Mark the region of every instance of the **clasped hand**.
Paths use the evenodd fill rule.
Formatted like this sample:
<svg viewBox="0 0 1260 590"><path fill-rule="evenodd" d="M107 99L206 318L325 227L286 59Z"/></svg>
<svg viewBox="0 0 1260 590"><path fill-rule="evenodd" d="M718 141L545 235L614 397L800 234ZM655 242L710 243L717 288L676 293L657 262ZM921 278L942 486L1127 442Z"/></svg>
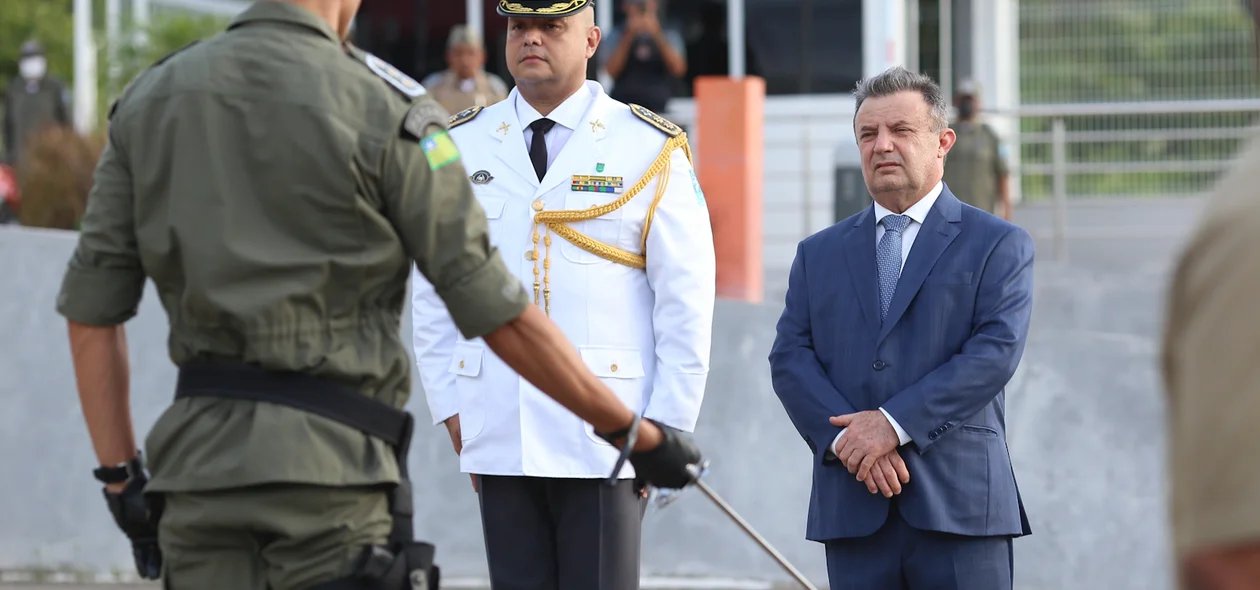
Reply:
<svg viewBox="0 0 1260 590"><path fill-rule="evenodd" d="M909 482L908 469L896 449L900 442L896 432L881 411L863 411L829 418L831 424L845 429L833 451L850 473L856 475L858 481L864 482L871 493L882 493L886 498L901 493L901 485Z"/></svg>

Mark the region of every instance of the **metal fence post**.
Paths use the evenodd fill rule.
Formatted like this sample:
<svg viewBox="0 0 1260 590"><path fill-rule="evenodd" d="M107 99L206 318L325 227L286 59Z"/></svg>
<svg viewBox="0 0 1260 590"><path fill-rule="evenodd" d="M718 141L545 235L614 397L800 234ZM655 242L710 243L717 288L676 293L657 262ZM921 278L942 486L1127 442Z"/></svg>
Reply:
<svg viewBox="0 0 1260 590"><path fill-rule="evenodd" d="M1066 145L1066 132L1063 117L1055 117L1052 121L1052 175L1054 206L1054 225L1055 261L1061 261L1066 258L1065 235L1065 223L1067 200Z"/></svg>

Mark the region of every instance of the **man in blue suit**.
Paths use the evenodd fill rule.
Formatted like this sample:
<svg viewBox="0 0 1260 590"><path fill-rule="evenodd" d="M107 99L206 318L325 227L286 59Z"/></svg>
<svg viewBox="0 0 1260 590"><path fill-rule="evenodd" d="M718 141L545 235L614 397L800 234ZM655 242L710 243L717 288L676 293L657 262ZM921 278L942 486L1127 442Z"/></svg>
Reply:
<svg viewBox="0 0 1260 590"><path fill-rule="evenodd" d="M1034 245L1027 231L959 201L941 181L944 159L956 136L947 126L948 105L932 79L896 67L859 84L854 126L872 206L800 242L770 359L774 390L815 458L806 537L825 544L831 589L879 590L918 589L1011 590L1013 573L1012 538L1031 533L1016 483L1006 443L1003 391L1022 357L1032 309Z"/></svg>

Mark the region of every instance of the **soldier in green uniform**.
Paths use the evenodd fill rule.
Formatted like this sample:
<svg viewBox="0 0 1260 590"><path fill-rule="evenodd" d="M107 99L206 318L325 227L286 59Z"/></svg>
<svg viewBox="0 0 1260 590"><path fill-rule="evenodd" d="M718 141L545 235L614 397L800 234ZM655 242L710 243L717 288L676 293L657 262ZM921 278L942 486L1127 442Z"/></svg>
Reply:
<svg viewBox="0 0 1260 590"><path fill-rule="evenodd" d="M955 104L959 117L950 125L957 135L957 140L946 156L943 180L960 200L1009 221L1013 213L1008 181L1009 171L1005 147L996 132L988 125L978 119L979 106L976 86L970 81L964 81L960 86Z"/></svg>
<svg viewBox="0 0 1260 590"><path fill-rule="evenodd" d="M409 480L405 460L412 421L402 409L409 396L412 363L400 339L400 318L412 264L436 289L464 337L482 337L495 354L618 446L642 479L661 488L681 488L691 483L699 452L675 431L638 417L585 368L576 350L530 300L488 239L486 222L458 153L446 133L446 112L413 80L344 41L360 0L269 0L251 4L223 33L169 56L136 78L111 108L107 145L99 161L82 228L58 296L57 309L67 319L78 389L110 511L131 540L138 570L176 590L272 590L422 587L436 583L432 546L412 540ZM129 369L123 324L136 314L146 281L151 279L170 324L169 355L180 371L174 402L152 427L141 462L128 408Z"/></svg>

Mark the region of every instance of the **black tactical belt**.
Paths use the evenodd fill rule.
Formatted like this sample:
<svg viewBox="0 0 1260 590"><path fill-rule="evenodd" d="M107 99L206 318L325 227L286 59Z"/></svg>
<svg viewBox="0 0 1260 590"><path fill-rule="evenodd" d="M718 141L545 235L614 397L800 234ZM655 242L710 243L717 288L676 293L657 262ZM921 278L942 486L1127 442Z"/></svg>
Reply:
<svg viewBox="0 0 1260 590"><path fill-rule="evenodd" d="M393 447L400 472L401 482L390 495L390 511L393 518L392 543L409 543L415 538L412 523L414 512L412 490L408 475L407 459L415 422L411 414L336 383L301 373L273 371L239 363L218 361L189 363L180 367L175 398L218 397L271 403L286 406L316 414L356 429L370 436L383 440Z"/></svg>
<svg viewBox="0 0 1260 590"><path fill-rule="evenodd" d="M338 422L385 441L396 447L410 440L412 419L408 413L330 381L295 372L271 371L238 363L198 362L181 366L176 391L176 398L199 396L223 397L273 403L307 411Z"/></svg>

